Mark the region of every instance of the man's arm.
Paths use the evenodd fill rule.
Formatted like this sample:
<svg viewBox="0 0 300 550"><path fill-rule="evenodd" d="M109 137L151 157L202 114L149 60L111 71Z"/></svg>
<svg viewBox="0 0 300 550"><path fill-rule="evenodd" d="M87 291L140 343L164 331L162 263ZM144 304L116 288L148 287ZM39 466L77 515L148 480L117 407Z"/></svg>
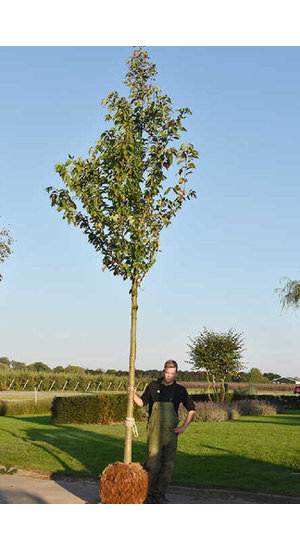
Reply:
<svg viewBox="0 0 300 550"><path fill-rule="evenodd" d="M174 432L179 435L182 434L193 419L194 416L196 411L194 410L189 410L185 420L181 427L180 425L174 429Z"/></svg>
<svg viewBox="0 0 300 550"><path fill-rule="evenodd" d="M134 395L133 399L135 404L139 407L143 407L144 405L143 400L136 395L136 388L132 388L134 389ZM131 388L131 387L128 386L127 388L127 392L128 394Z"/></svg>

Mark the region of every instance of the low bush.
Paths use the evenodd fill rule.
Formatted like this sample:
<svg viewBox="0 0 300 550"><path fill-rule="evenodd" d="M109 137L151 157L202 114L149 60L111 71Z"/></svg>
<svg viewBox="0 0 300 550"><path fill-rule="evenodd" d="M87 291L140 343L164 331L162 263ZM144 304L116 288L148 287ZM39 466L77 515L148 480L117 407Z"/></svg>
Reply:
<svg viewBox="0 0 300 550"><path fill-rule="evenodd" d="M240 415L238 409L230 404L226 403L206 402L197 402L196 405L196 413L194 417L194 422L219 422L229 420L237 420ZM183 422L187 411L180 405L178 413L179 418L179 422Z"/></svg>
<svg viewBox="0 0 300 550"><path fill-rule="evenodd" d="M14 401L10 400L0 402L0 416L10 416L29 415L50 414L51 406L53 398L44 398L37 401L37 403L33 400Z"/></svg>
<svg viewBox="0 0 300 550"><path fill-rule="evenodd" d="M51 410L53 424L84 423L110 424L124 421L126 417L128 396L123 394L121 395L96 395L58 396L53 399ZM134 406L134 417L136 421L142 421L146 419L146 414L145 410Z"/></svg>
<svg viewBox="0 0 300 550"><path fill-rule="evenodd" d="M262 394L254 396L247 395L247 399L254 399L262 402L266 401L270 404L276 407L277 412L281 412L286 409L287 410L295 410L300 409L300 396L294 395L274 395ZM207 394L203 393L199 394L190 394L191 399L196 403L199 402L205 402L209 401ZM244 392L239 391L235 391L231 396L233 401L237 401L244 400L246 396Z"/></svg>
<svg viewBox="0 0 300 550"><path fill-rule="evenodd" d="M219 422L229 420L237 420L241 415L250 416L269 416L277 414L277 409L275 405L265 401L260 401L257 399L244 399L242 400L220 403L209 401L200 401L195 403L196 411L194 418L194 422ZM182 405L181 405L178 412L179 422L183 422L186 416L186 411Z"/></svg>
<svg viewBox="0 0 300 550"><path fill-rule="evenodd" d="M277 410L275 406L267 402L260 401L256 399L247 399L238 401L234 404L236 409L238 410L241 415L252 416L270 416L276 414Z"/></svg>
<svg viewBox="0 0 300 550"><path fill-rule="evenodd" d="M229 416L228 417L228 412L225 407L219 404L209 402L211 403L202 403L201 406L196 407L196 413L194 418L196 422L218 422L228 420Z"/></svg>

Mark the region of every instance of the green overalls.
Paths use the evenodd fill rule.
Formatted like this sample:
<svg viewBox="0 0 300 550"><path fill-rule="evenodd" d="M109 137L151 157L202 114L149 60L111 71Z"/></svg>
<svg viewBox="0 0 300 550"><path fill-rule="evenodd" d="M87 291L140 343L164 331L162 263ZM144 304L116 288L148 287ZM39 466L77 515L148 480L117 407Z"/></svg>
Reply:
<svg viewBox="0 0 300 550"><path fill-rule="evenodd" d="M148 426L147 453L147 459L144 468L149 472L150 491L151 495L164 496L170 480L174 465L177 448L177 440L178 436L173 432L178 423L178 418L172 402L154 402Z"/></svg>

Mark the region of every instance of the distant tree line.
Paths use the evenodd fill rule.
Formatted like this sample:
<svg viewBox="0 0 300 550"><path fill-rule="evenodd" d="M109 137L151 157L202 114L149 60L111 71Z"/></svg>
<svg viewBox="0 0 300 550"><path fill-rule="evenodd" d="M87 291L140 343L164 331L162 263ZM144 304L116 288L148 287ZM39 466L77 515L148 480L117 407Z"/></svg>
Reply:
<svg viewBox="0 0 300 550"><path fill-rule="evenodd" d="M46 373L58 373L88 375L105 375L121 377L127 374L127 370L121 370L109 369L105 370L101 368L95 369L89 369L81 366L71 365L64 367L59 365L52 369L46 364L42 362L35 362L27 365L26 363L12 360L6 357L0 357L0 372L8 369L15 371L26 370L27 372ZM253 368L248 372L240 372L234 375L228 375L225 382L243 382L266 383L280 377L280 374L271 372L263 373L257 368ZM196 372L192 370L179 370L177 376L177 381L207 382L207 376L205 371ZM136 369L136 378L156 379L162 376L162 370L154 369L146 370ZM219 381L217 376L216 381Z"/></svg>

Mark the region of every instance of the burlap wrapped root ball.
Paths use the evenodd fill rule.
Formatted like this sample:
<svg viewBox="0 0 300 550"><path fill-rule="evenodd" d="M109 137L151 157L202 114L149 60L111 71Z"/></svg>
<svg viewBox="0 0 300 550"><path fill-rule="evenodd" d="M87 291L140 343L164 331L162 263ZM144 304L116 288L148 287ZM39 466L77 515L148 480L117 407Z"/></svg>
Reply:
<svg viewBox="0 0 300 550"><path fill-rule="evenodd" d="M103 504L140 504L144 502L147 497L149 489L149 479L148 472L144 469L140 463L133 463L125 464L121 462L117 462L108 465L102 474L99 485L100 497Z"/></svg>

